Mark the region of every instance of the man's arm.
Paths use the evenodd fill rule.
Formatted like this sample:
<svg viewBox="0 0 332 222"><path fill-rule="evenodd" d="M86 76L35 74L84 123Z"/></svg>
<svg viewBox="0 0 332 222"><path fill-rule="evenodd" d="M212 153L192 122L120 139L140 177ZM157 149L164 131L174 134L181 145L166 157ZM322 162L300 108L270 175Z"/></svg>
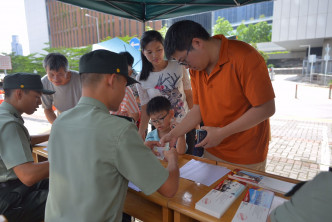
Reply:
<svg viewBox="0 0 332 222"><path fill-rule="evenodd" d="M55 113L52 108L48 109L44 109L44 112L46 117L48 121L52 124L55 120L57 118Z"/></svg>
<svg viewBox="0 0 332 222"><path fill-rule="evenodd" d="M207 131L207 135L204 140L200 143L195 146L198 147L203 147L205 148L214 147L221 143L222 140L233 134L244 131L253 127L265 120L274 114L275 110L275 103L273 99L259 106L253 107L251 108L239 118L233 122L223 127L211 127L205 126L201 128Z"/></svg>
<svg viewBox="0 0 332 222"><path fill-rule="evenodd" d="M31 186L40 181L43 179L47 178L49 175L49 163L50 162L46 161L45 162L37 163L29 162L16 166L13 168L15 173L21 182L27 186Z"/></svg>
<svg viewBox="0 0 332 222"><path fill-rule="evenodd" d="M141 118L139 127L139 131L138 131L144 142L146 135L146 130L148 126L149 119L150 119L146 112L147 104L141 106Z"/></svg>
<svg viewBox="0 0 332 222"><path fill-rule="evenodd" d="M186 94L186 99L188 106L189 109L192 109L193 105L193 96L191 88L190 90L184 90L185 96Z"/></svg>
<svg viewBox="0 0 332 222"><path fill-rule="evenodd" d="M185 137L186 139L185 135L181 135L183 136L178 137L176 145L176 149L179 155L180 154L185 154L186 150L186 141Z"/></svg>
<svg viewBox="0 0 332 222"><path fill-rule="evenodd" d="M169 198L173 197L176 193L178 189L179 185L179 174L178 159L178 155L176 149L172 148L169 150L164 152L165 156L165 158L168 162L168 165L166 169L169 171L169 175L167 179L163 185L158 189L158 192L164 196Z"/></svg>
<svg viewBox="0 0 332 222"><path fill-rule="evenodd" d="M35 146L34 145L47 141L48 141L49 137L49 134L43 134L41 135L35 135L31 136L31 145Z"/></svg>

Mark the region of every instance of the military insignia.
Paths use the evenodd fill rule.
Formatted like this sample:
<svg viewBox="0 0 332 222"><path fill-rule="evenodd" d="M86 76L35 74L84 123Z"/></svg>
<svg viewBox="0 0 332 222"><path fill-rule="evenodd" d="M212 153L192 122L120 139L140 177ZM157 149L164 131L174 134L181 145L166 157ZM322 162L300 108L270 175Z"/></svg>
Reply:
<svg viewBox="0 0 332 222"><path fill-rule="evenodd" d="M119 73L120 71L120 69L118 67L116 71Z"/></svg>
<svg viewBox="0 0 332 222"><path fill-rule="evenodd" d="M20 84L20 88L24 88L24 87L23 83L21 86Z"/></svg>

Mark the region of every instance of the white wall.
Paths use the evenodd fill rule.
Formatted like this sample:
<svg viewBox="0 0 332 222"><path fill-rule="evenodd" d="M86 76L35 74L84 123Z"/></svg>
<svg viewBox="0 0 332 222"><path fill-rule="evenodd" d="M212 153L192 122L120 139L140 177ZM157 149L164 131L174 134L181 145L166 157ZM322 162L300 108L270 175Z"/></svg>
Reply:
<svg viewBox="0 0 332 222"><path fill-rule="evenodd" d="M50 42L49 41L48 25L47 18L45 0L24 0L25 4L25 8L27 27L28 32L29 44L30 53L44 53L45 55L46 51L41 50L47 46L44 43Z"/></svg>
<svg viewBox="0 0 332 222"><path fill-rule="evenodd" d="M274 0L274 5L272 37L273 42L296 40L312 39L319 38L332 38L332 0Z"/></svg>

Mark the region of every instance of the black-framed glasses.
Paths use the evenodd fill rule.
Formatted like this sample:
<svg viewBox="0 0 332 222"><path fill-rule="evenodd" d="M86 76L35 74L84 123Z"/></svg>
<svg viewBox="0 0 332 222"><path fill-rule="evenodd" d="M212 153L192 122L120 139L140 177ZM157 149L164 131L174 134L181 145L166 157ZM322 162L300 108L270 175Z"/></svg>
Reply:
<svg viewBox="0 0 332 222"><path fill-rule="evenodd" d="M179 65L188 66L188 62L186 60L190 51L192 47L192 45L190 44L188 49L187 50L186 56L184 60L180 62L179 60L178 63Z"/></svg>
<svg viewBox="0 0 332 222"><path fill-rule="evenodd" d="M166 118L169 113L169 112L168 110L167 114L160 118L153 120L152 119L148 122L151 124L158 124L159 122L159 124L163 123L164 119Z"/></svg>

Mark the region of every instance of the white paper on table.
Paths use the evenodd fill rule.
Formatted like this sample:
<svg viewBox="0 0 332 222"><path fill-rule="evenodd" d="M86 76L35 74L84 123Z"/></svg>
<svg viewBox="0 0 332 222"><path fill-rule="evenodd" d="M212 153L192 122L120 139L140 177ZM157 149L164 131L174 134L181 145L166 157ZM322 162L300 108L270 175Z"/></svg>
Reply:
<svg viewBox="0 0 332 222"><path fill-rule="evenodd" d="M142 191L135 185L131 182L129 182L128 185L128 187L138 192Z"/></svg>
<svg viewBox="0 0 332 222"><path fill-rule="evenodd" d="M268 214L269 209L265 207L256 205L251 203L249 203L242 201L233 219L232 218L232 222L244 222L242 221L249 222L264 222L267 220Z"/></svg>
<svg viewBox="0 0 332 222"><path fill-rule="evenodd" d="M267 189L273 189L274 191L278 191L284 193L286 193L290 191L296 184L284 181L283 181L276 179L265 176L264 176L262 180L259 182L258 186L261 186Z"/></svg>
<svg viewBox="0 0 332 222"><path fill-rule="evenodd" d="M278 206L282 204L288 200L283 198L282 198L278 196L274 196L274 198L272 204L270 208L269 214Z"/></svg>
<svg viewBox="0 0 332 222"><path fill-rule="evenodd" d="M46 146L47 148L48 144L48 141L45 141L45 142L37 144L35 145L42 146Z"/></svg>
<svg viewBox="0 0 332 222"><path fill-rule="evenodd" d="M224 167L210 164L199 161L193 159L188 162L182 167L180 169L180 177L186 179L191 180L195 182L201 183L207 186L210 186L219 179L228 173L230 170Z"/></svg>

